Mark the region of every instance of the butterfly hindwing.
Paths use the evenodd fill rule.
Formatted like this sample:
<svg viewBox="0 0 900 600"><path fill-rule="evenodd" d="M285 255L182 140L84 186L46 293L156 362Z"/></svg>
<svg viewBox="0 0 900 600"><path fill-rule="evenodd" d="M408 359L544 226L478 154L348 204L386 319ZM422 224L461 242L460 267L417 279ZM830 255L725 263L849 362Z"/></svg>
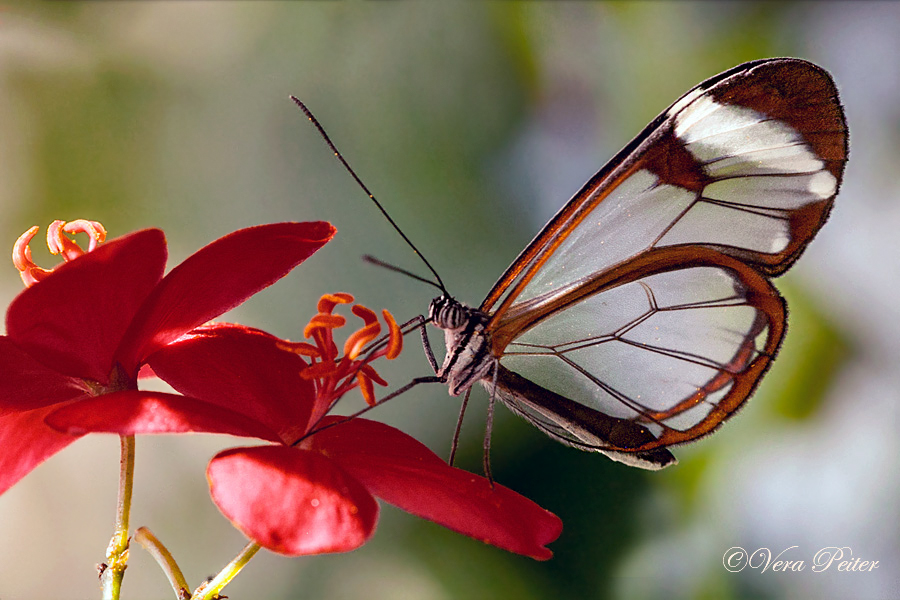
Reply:
<svg viewBox="0 0 900 600"><path fill-rule="evenodd" d="M588 287L582 295L524 331L508 344L499 363L534 385L603 414L640 424L654 435L627 450L641 452L692 440L712 431L741 406L773 359L784 335L785 305L768 279L734 259L710 249L691 249L690 265L680 259L681 268L662 262L653 270L638 269L624 274L621 282L594 292ZM580 430L561 431L545 426L544 431L573 445L607 451L622 447L614 442ZM529 413L527 406L517 412ZM509 390L512 399L519 393Z"/></svg>

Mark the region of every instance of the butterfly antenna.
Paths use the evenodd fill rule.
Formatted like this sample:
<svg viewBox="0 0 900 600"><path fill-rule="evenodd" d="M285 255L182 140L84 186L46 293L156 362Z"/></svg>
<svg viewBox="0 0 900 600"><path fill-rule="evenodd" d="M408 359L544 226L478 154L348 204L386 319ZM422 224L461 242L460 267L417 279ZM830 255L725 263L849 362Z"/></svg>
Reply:
<svg viewBox="0 0 900 600"><path fill-rule="evenodd" d="M322 126L304 103L292 94L289 98L301 109L308 119L315 127L330 149L356 182L368 196L391 225L399 234L406 243L423 262L435 277L436 283L419 277L395 267L391 270L407 273L417 279L436 285L445 295L449 295L440 277L437 272L413 243L398 226L384 208L354 171L332 141ZM388 268L393 267L376 260L370 261Z"/></svg>
<svg viewBox="0 0 900 600"><path fill-rule="evenodd" d="M416 280L433 286L446 293L446 290L440 285L431 280L427 279L400 267L383 261L371 255L363 255L362 259L365 261L380 267L399 273Z"/></svg>

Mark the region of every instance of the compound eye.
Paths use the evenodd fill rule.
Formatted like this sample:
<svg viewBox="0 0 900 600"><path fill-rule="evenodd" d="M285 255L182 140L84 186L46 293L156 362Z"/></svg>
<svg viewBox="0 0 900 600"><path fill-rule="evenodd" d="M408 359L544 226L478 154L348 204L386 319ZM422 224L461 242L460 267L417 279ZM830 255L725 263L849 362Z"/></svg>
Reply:
<svg viewBox="0 0 900 600"><path fill-rule="evenodd" d="M455 329L462 327L464 320L462 308L459 304L453 303L444 307L443 315L443 319L446 325L446 328Z"/></svg>
<svg viewBox="0 0 900 600"><path fill-rule="evenodd" d="M429 319L437 325L440 323L442 313L445 307L447 299L443 297L434 298L430 304L428 313Z"/></svg>
<svg viewBox="0 0 900 600"><path fill-rule="evenodd" d="M464 308L460 303L451 298L442 296L433 300L429 308L429 316L437 327L444 329L458 329L464 325L466 317Z"/></svg>

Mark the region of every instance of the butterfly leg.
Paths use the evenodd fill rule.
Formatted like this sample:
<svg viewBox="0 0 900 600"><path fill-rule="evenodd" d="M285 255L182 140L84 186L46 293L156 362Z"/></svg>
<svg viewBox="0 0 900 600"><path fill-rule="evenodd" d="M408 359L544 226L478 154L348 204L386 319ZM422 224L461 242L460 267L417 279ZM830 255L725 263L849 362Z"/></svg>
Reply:
<svg viewBox="0 0 900 600"><path fill-rule="evenodd" d="M483 468L485 476L488 480L492 488L494 483L490 462L490 450L494 410L496 395L498 372L499 372L498 363L494 362L493 375L492 374L493 382L489 398L486 422L485 434L483 448Z"/></svg>
<svg viewBox="0 0 900 600"><path fill-rule="evenodd" d="M453 466L455 457L458 447L458 443L462 425L469 398L471 392L471 388L466 390L466 392L462 404L456 427L452 441L450 455L448 461L449 466Z"/></svg>
<svg viewBox="0 0 900 600"><path fill-rule="evenodd" d="M350 415L345 416L338 420L330 423L321 427L315 425L310 427L310 431L302 438L296 441L293 445L297 445L304 439L314 434L324 430L359 417L363 415L372 409L380 406L390 400L408 391L418 385L425 383L444 383L445 379L438 376L427 376L415 378L405 385L380 399L376 404L368 405L362 409Z"/></svg>
<svg viewBox="0 0 900 600"><path fill-rule="evenodd" d="M423 325L420 330L423 346L426 356L432 369L435 374L438 374L439 368L432 348L431 347L429 338L428 338L426 329Z"/></svg>

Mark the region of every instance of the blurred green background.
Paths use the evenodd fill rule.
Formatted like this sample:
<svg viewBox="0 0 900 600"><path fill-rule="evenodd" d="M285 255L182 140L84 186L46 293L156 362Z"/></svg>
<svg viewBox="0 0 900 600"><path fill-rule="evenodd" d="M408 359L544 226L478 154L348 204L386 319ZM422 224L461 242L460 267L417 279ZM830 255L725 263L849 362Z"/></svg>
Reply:
<svg viewBox="0 0 900 600"><path fill-rule="evenodd" d="M900 545L898 539L900 388L900 243L900 175L900 3L529 2L54 2L0 5L0 241L9 245L30 225L82 217L102 221L114 236L150 226L166 230L172 264L224 233L253 224L286 220L329 220L340 230L335 241L285 279L227 317L297 340L321 293L351 291L359 302L406 320L426 309L432 289L358 260L365 252L421 272L421 265L379 216L287 96L294 93L311 107L358 173L437 268L456 297L476 305L519 250L571 194L654 116L695 83L745 60L782 55L805 57L829 69L841 90L851 129L851 158L832 218L795 269L777 283L792 304L791 325L781 357L749 406L716 436L676 451L680 465L651 474L557 445L503 409L498 409L492 453L495 478L560 515L566 525L551 561L540 563L496 550L386 506L373 542L350 554L290 559L262 552L225 592L232 598L710 598L900 598ZM113 436L91 436L52 458L0 499L0 598L97 598L95 563L102 561L114 514L119 443ZM165 436L139 439L133 524L149 526L171 548L193 586L222 567L245 542L209 501L203 469L215 450L236 445L232 439ZM375 414L447 454L459 404L441 386L409 392ZM734 545L807 561L805 572L726 572L722 556ZM147 554L135 546L125 581L125 599L171 598L166 582ZM811 572L813 554L827 546L849 547L854 557L881 561L873 573ZM479 473L485 394L476 393L463 434L461 465ZM403 358L381 372L396 386L429 369L412 339ZM12 265L0 273L0 292L6 305L22 286ZM36 260L53 263L34 243Z"/></svg>

